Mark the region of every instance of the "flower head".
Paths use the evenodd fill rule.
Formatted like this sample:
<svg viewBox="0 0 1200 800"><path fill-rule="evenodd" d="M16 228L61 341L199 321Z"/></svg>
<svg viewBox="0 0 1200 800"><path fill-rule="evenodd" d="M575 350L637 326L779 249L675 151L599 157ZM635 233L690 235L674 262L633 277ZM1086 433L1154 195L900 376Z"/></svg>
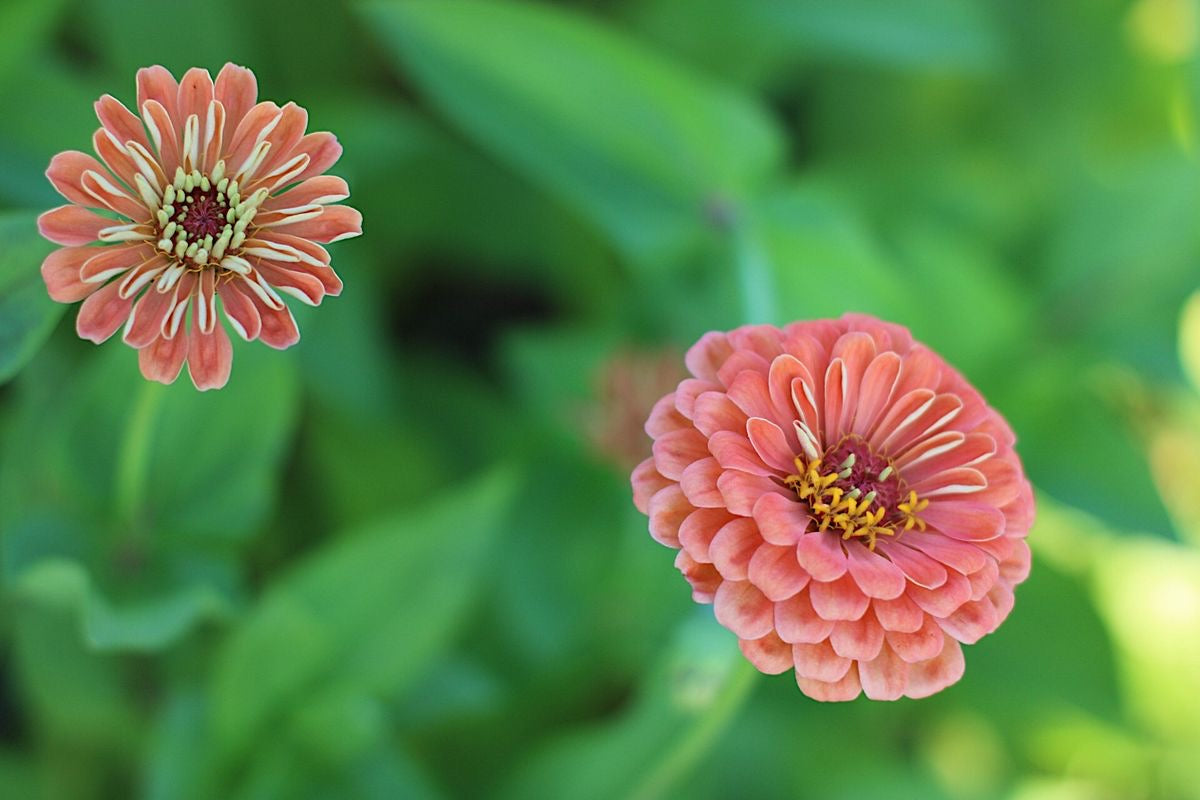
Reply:
<svg viewBox="0 0 1200 800"><path fill-rule="evenodd" d="M965 668L960 643L973 643L996 628L1012 609L1014 587L1028 575L1031 555L1025 539L1034 515L1033 494L1014 449L1015 438L1009 426L956 371L900 327L858 314L837 320L795 323L786 327L747 326L728 333L707 333L686 355L692 376L658 402L645 426L654 441L653 456L633 470L634 503L649 516L652 537L679 551L675 563L691 585L697 602L713 603L718 621L738 636L743 653L759 670L775 674L793 668L801 691L818 700L850 700L864 692L873 699L927 696L959 680Z"/></svg>
<svg viewBox="0 0 1200 800"><path fill-rule="evenodd" d="M51 297L60 302L84 300L77 318L78 335L100 344L124 325L124 342L139 350L139 364L146 379L173 383L186 360L193 383L201 390L222 387L228 380L233 350L217 309L241 337L284 349L299 340L299 332L282 294L316 306L326 294L337 296L343 286L321 244L361 234L361 215L349 206L330 205L349 196L344 180L323 174L339 157L342 149L331 132L306 133L307 112L293 103L257 102L257 82L251 70L226 63L214 83L206 69L192 68L179 83L164 67L143 68L137 74L138 117L109 94L94 104L101 126L93 136L94 157L74 150L53 157L46 177L70 203L40 215L41 235L62 246L43 262L42 273Z"/></svg>

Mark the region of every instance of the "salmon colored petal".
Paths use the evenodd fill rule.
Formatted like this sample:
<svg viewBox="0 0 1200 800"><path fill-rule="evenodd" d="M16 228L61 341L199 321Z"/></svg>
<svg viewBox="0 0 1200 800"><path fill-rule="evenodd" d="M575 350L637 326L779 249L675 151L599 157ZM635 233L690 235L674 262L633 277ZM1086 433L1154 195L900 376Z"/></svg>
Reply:
<svg viewBox="0 0 1200 800"><path fill-rule="evenodd" d="M717 621L743 639L757 639L767 635L773 630L774 606L759 590L747 581L727 581L723 582L716 591L714 601L714 610Z"/></svg>
<svg viewBox="0 0 1200 800"><path fill-rule="evenodd" d="M171 176L180 165L180 134L169 108L164 106L158 99L148 99L141 105L142 117L150 136L150 140L158 157L158 161L165 175Z"/></svg>
<svg viewBox="0 0 1200 800"><path fill-rule="evenodd" d="M69 303L81 300L98 290L101 285L97 283L85 283L80 276L80 269L85 261L96 253L97 248L85 246L59 248L53 251L44 259L41 268L41 273L50 297L57 302Z"/></svg>
<svg viewBox="0 0 1200 800"><path fill-rule="evenodd" d="M280 309L273 308L261 303L256 303L256 307L259 313L261 321L260 339L266 344L277 349L286 349L299 341L300 335L294 319L289 309L285 306Z"/></svg>
<svg viewBox="0 0 1200 800"><path fill-rule="evenodd" d="M723 471L715 458L709 457L694 462L684 469L679 479L680 485L690 503L698 508L713 508L724 507L725 502L717 483Z"/></svg>
<svg viewBox="0 0 1200 800"><path fill-rule="evenodd" d="M197 314L193 312L187 361L189 374L196 388L201 391L221 388L228 382L232 361L232 347L229 338L222 325L216 324L209 333L202 332Z"/></svg>
<svg viewBox="0 0 1200 800"><path fill-rule="evenodd" d="M887 643L900 658L910 664L928 660L934 658L942 651L944 644L942 630L933 618L924 616L920 628L912 633L894 630L888 630L886 634Z"/></svg>
<svg viewBox="0 0 1200 800"><path fill-rule="evenodd" d="M643 428L652 439L670 432L680 430L688 427L688 420L679 413L675 406L675 394L671 393L659 399L655 404Z"/></svg>
<svg viewBox="0 0 1200 800"><path fill-rule="evenodd" d="M322 174L335 164L342 154L342 147L334 135L327 132L316 132L305 135L293 151L294 155L303 154L309 156L309 163L307 168L293 179L296 182L302 182L312 177Z"/></svg>
<svg viewBox="0 0 1200 800"><path fill-rule="evenodd" d="M145 291L133 306L126 325L123 340L129 345L138 349L149 346L160 337L163 325L167 317L175 306L176 296L174 292L162 293L155 291Z"/></svg>
<svg viewBox="0 0 1200 800"><path fill-rule="evenodd" d="M908 686L909 665L894 652L889 645L884 644L877 657L869 661L863 661L858 664L860 679L864 693L873 700L896 700L903 696Z"/></svg>
<svg viewBox="0 0 1200 800"><path fill-rule="evenodd" d="M317 204L324 205L339 202L348 198L350 194L346 181L339 177L330 175L321 175L306 180L285 191L270 197L265 201L262 207L267 212L300 207Z"/></svg>
<svg viewBox="0 0 1200 800"><path fill-rule="evenodd" d="M851 668L852 660L838 655L828 640L814 644L798 643L792 645L796 674L808 679L825 682L835 682L844 677Z"/></svg>
<svg viewBox="0 0 1200 800"><path fill-rule="evenodd" d="M740 516L751 516L756 503L764 494L773 492L786 495L785 491L769 478L750 474L736 470L725 470L718 480L718 486L727 507L731 512Z"/></svg>
<svg viewBox="0 0 1200 800"><path fill-rule="evenodd" d="M680 546L677 538L680 525L687 516L694 510L687 501L677 484L672 483L655 494L649 501L650 531L654 539L667 546L676 548Z"/></svg>
<svg viewBox="0 0 1200 800"><path fill-rule="evenodd" d="M964 574L968 574L982 568L988 557L977 544L964 542L949 538L937 532L926 532L910 531L905 533L900 545L923 553L939 563ZM937 588L932 585L926 585L926 588ZM887 551L891 553L890 543Z"/></svg>
<svg viewBox="0 0 1200 800"><path fill-rule="evenodd" d="M844 575L848 568L848 560L837 535L829 532L816 530L805 534L800 537L797 544L797 555L799 562L817 581L833 581Z"/></svg>
<svg viewBox="0 0 1200 800"><path fill-rule="evenodd" d="M723 527L737 519L723 509L696 509L685 518L679 527L678 538L682 547L699 563L712 563L714 559L710 553L710 548L715 536Z"/></svg>
<svg viewBox="0 0 1200 800"><path fill-rule="evenodd" d="M849 575L845 575L836 580L827 582L814 579L809 585L809 596L814 609L821 617L832 620L858 620L865 612L869 605L868 597L861 591Z"/></svg>
<svg viewBox="0 0 1200 800"><path fill-rule="evenodd" d="M792 648L772 633L755 640L739 639L739 646L743 654L757 669L766 674L779 674L793 668Z"/></svg>
<svg viewBox="0 0 1200 800"><path fill-rule="evenodd" d="M154 255L146 248L137 243L89 248L91 255L81 267L80 274L81 279L90 283L101 284L124 273L132 268L149 260Z"/></svg>
<svg viewBox="0 0 1200 800"><path fill-rule="evenodd" d="M303 238L316 242L327 243L339 241L361 235L362 231L362 217L360 212L348 206L340 205L324 206L322 213L313 218L290 224L277 226L276 231Z"/></svg>
<svg viewBox="0 0 1200 800"><path fill-rule="evenodd" d="M777 472L768 467L758 455L745 435L729 431L719 431L707 439L707 452L711 452L723 468L730 470L736 470L754 475L770 478ZM687 433L699 435L697 431L691 430ZM702 448L705 440L700 437ZM655 441L655 447L662 439Z"/></svg>
<svg viewBox="0 0 1200 800"><path fill-rule="evenodd" d="M794 472L796 468L794 462L796 449L790 445L784 431L775 424L761 417L755 417L748 420L746 426L746 434L750 443L761 462L771 469L784 475Z"/></svg>
<svg viewBox="0 0 1200 800"><path fill-rule="evenodd" d="M928 589L935 589L944 584L947 578L946 569L941 563L919 551L905 546L905 541L881 543L880 549L893 564L913 583Z"/></svg>
<svg viewBox="0 0 1200 800"><path fill-rule="evenodd" d="M257 82L252 70L227 62L218 74L214 88L215 99L223 105L225 112L226 135L231 135L246 114L257 103Z"/></svg>
<svg viewBox="0 0 1200 800"><path fill-rule="evenodd" d="M257 173L258 177L271 174L286 162L302 154L297 154L295 150L306 130L308 123L308 112L294 103L290 102L282 106L280 121L266 138L271 144L270 152Z"/></svg>
<svg viewBox="0 0 1200 800"><path fill-rule="evenodd" d="M137 101L139 110L148 102L153 101L159 104L168 114L171 121L176 124L180 121L177 102L178 92L178 85L171 73L162 66L153 66L138 70L136 78L137 88Z"/></svg>
<svg viewBox="0 0 1200 800"><path fill-rule="evenodd" d="M719 368L733 354L733 347L729 344L727 335L720 332L710 332L703 335L685 354L685 364L689 371L697 378L712 382L716 381Z"/></svg>
<svg viewBox="0 0 1200 800"><path fill-rule="evenodd" d="M972 644L996 629L1001 619L994 605L986 596L982 599L966 602L948 616L939 619L938 623L945 632L964 644Z"/></svg>
<svg viewBox="0 0 1200 800"><path fill-rule="evenodd" d="M969 542L985 541L999 537L1004 533L1005 521L1003 513L994 507L973 502L955 501L934 502L922 513L922 517L929 527L937 530L954 539Z"/></svg>
<svg viewBox="0 0 1200 800"><path fill-rule="evenodd" d="M809 583L810 575L799 566L794 548L763 543L754 551L747 568L748 579L773 601L779 601L795 595Z"/></svg>
<svg viewBox="0 0 1200 800"><path fill-rule="evenodd" d="M835 621L823 618L817 614L812 605L807 591L803 590L797 594L776 603L774 613L774 624L779 636L786 642L815 644L827 639L835 625Z"/></svg>
<svg viewBox="0 0 1200 800"><path fill-rule="evenodd" d="M907 633L912 633L918 631L924 623L927 615L906 593L892 600L873 600L871 604L872 609L877 619L885 630Z"/></svg>
<svg viewBox="0 0 1200 800"><path fill-rule="evenodd" d="M127 320L133 302L133 298L121 298L118 293L119 285L115 281L104 286L86 298L80 308L76 323L77 332L80 337L99 344L111 337Z"/></svg>
<svg viewBox="0 0 1200 800"><path fill-rule="evenodd" d="M852 663L846 674L836 681L828 682L811 679L801 676L798 669L796 673L797 685L805 695L815 700L823 702L846 702L856 699L862 692L861 684L856 665Z"/></svg>
<svg viewBox="0 0 1200 800"><path fill-rule="evenodd" d="M765 541L778 545L795 547L801 536L808 530L811 519L804 506L794 499L774 491L762 495L755 503L752 510L753 516Z"/></svg>
<svg viewBox="0 0 1200 800"><path fill-rule="evenodd" d="M752 519L738 517L718 530L710 543L709 552L713 563L724 578L728 580L741 581L747 579L750 560L763 541Z"/></svg>
<svg viewBox="0 0 1200 800"><path fill-rule="evenodd" d="M692 588L692 599L698 603L714 603L715 594L722 581L721 577L714 567L710 564L699 563L692 559L687 552L680 550L677 555L674 563L676 568L681 572Z"/></svg>
<svg viewBox="0 0 1200 800"><path fill-rule="evenodd" d="M87 245L99 240L100 231L118 223L75 205L64 205L43 213L38 218L38 228L42 236L57 244L71 246Z"/></svg>
<svg viewBox="0 0 1200 800"><path fill-rule="evenodd" d="M917 586L909 587L908 596L925 611L935 617L946 618L970 599L971 591L970 583L966 577L954 571L948 571L947 583L935 590L930 590Z"/></svg>
<svg viewBox="0 0 1200 800"><path fill-rule="evenodd" d="M178 335L170 339L161 336L151 344L138 351L139 366L142 374L146 379L166 384L172 384L178 376L187 357L189 337L184 335Z"/></svg>
<svg viewBox="0 0 1200 800"><path fill-rule="evenodd" d="M883 414L890 406L901 367L901 357L893 352L883 352L876 356L866 368L860 385L858 406L852 427L852 432L865 438L869 438Z"/></svg>
<svg viewBox="0 0 1200 800"><path fill-rule="evenodd" d="M963 677L965 664L960 644L947 636L942 652L933 659L909 665L907 695L913 698L921 698L929 696L955 683Z"/></svg>
<svg viewBox="0 0 1200 800"><path fill-rule="evenodd" d="M884 631L872 614L865 614L857 620L837 622L830 636L830 643L838 655L860 661L873 659L878 655L884 641Z"/></svg>
<svg viewBox="0 0 1200 800"><path fill-rule="evenodd" d="M94 104L96 114L103 127L109 131L117 142L123 143L132 140L147 147L149 143L141 119L118 100L111 95L105 94Z"/></svg>
<svg viewBox="0 0 1200 800"><path fill-rule="evenodd" d="M734 431L745 430L748 418L724 392L709 391L701 394L696 398L694 420L696 428L704 435L711 436L722 430Z"/></svg>
<svg viewBox="0 0 1200 800"><path fill-rule="evenodd" d="M674 393L676 408L682 416L691 421L696 420L696 404L700 395L709 392L714 392L720 388L715 384L700 379L688 378L680 382ZM710 435L713 431L708 431L701 429L706 435ZM736 427L731 427L730 430L736 430ZM724 398L723 393L719 397Z"/></svg>
<svg viewBox="0 0 1200 800"><path fill-rule="evenodd" d="M260 259L256 259L251 262L254 267L275 290L283 294L293 297L310 306L318 306L326 294L322 281L310 273L299 269L289 269ZM339 280L338 285L339 292L341 287Z"/></svg>
<svg viewBox="0 0 1200 800"><path fill-rule="evenodd" d="M657 472L653 458L647 458L636 467L632 475L633 496L635 505L644 515L649 513L649 501L654 494L672 483ZM235 309L238 316L237 322L241 325L241 314L245 309L243 302L249 304L254 311L254 319L259 319L254 305L241 293L228 288L231 284L226 284L221 287L221 295L227 315L231 313L231 309Z"/></svg>
<svg viewBox="0 0 1200 800"><path fill-rule="evenodd" d="M655 440L652 448L658 471L668 479L679 480L684 470L693 463L709 457L709 449L707 440L695 430L688 428L667 433Z"/></svg>
<svg viewBox="0 0 1200 800"><path fill-rule="evenodd" d="M883 599L893 599L903 593L907 582L904 574L898 566L861 543L856 541L845 543L848 570L857 585L869 597Z"/></svg>
<svg viewBox="0 0 1200 800"><path fill-rule="evenodd" d="M201 68L195 67L188 70L180 81L177 94L178 124L186 123L190 116L195 115L202 122L206 119L210 102L214 99L214 85L208 70Z"/></svg>

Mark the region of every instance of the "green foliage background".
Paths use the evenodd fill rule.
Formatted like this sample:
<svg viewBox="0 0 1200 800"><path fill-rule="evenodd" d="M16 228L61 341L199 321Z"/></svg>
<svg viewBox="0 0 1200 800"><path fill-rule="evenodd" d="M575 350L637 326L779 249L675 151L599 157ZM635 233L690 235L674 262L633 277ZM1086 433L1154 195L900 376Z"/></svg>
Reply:
<svg viewBox="0 0 1200 800"><path fill-rule="evenodd" d="M597 0L555 4L484 0L144 3L127 0L6 0L0 7L0 783L0 798L994 798L1200 798L1200 172L1197 168L1200 10L1194 0L792 0ZM862 310L903 323L962 369L1012 422L1040 503L1033 572L1007 624L968 652L965 680L931 700L823 706L802 696L788 677L758 677L687 589L631 504L627 471L649 444L638 431L650 404L678 378L683 348L710 328L837 315ZM107 91L131 103L137 66L218 68L229 59L256 70L262 97L306 105L314 128L336 131L365 236L332 247L346 292L317 309L297 309L304 340L287 353L237 345L231 384L216 394L145 384L128 347L79 342L70 311L44 296L34 215L59 202L41 173L55 151L88 148L94 99Z"/></svg>

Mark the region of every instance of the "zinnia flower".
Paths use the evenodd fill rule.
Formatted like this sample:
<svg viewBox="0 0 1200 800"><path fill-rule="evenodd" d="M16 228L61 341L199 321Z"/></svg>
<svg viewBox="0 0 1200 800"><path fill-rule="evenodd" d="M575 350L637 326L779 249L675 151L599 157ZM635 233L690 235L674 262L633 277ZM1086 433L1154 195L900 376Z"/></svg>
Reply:
<svg viewBox="0 0 1200 800"><path fill-rule="evenodd" d="M101 344L124 325L124 342L139 350L139 365L146 379L173 383L185 362L197 389L221 388L228 380L232 357L231 343L217 312L219 308L239 336L283 350L299 340L299 331L281 293L316 306L326 294L339 295L342 283L329 264L329 254L319 245L361 234L361 215L349 206L330 205L349 196L344 180L321 174L338 160L342 149L331 132L306 133L307 111L292 103L257 102L257 82L251 70L226 63L214 84L206 69L192 68L179 83L159 65L137 71L138 117L112 96L102 96L94 106L101 124L92 141L100 160L76 150L54 156L46 176L69 203L39 217L41 235L64 247L50 254L41 267L50 296L61 303L84 300L76 320L79 336Z"/></svg>
<svg viewBox="0 0 1200 800"><path fill-rule="evenodd" d="M654 441L653 454L632 475L635 504L649 516L652 537L679 551L675 563L692 586L695 601L714 604L716 619L738 636L743 653L761 671L773 674L793 668L801 691L817 700L851 700L863 692L872 699L927 696L959 680L965 667L961 648L994 630L1012 610L1015 586L1029 574L1030 554L1025 538L1034 514L1032 491L1015 451L1013 431L965 379L901 327L858 314L837 320L794 323L786 327L747 326L728 333L707 333L687 354L686 363L693 376L657 403L645 426Z"/></svg>

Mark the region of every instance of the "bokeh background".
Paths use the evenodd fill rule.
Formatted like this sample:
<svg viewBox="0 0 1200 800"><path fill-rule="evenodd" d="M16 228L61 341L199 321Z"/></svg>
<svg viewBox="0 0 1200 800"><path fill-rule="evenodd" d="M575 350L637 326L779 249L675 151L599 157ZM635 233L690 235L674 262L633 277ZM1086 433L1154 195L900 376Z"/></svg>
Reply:
<svg viewBox="0 0 1200 800"><path fill-rule="evenodd" d="M793 0L598 0L552 4L502 0L142 3L125 0L5 0L0 5L0 780L0 798L857 798L1200 799L1200 131L1200 7L1192 0ZM930 700L822 706L801 695L790 678L753 674L650 537L630 501L627 472L649 449L640 427L652 402L681 377L683 349L707 329L837 315L862 310L905 324L962 370L1010 420L1039 498L1032 573L1007 624L968 651L964 681ZM116 341L97 348L74 337L74 313L45 298L34 215L59 202L41 173L56 151L89 147L93 100L106 91L131 104L139 65L218 68L229 59L256 70L262 97L306 105L314 128L336 131L365 236L332 246L345 294L297 313L304 340L287 353L238 342L229 387L200 396L185 378L167 389L140 380L134 353Z"/></svg>

